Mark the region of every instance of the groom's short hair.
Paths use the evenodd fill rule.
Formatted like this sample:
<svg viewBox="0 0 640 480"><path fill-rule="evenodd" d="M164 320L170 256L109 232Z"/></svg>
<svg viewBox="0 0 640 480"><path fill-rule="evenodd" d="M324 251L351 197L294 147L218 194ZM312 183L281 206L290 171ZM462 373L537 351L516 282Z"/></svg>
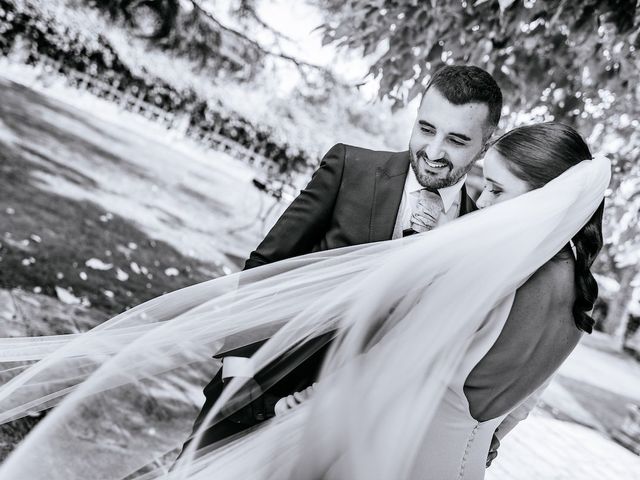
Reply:
<svg viewBox="0 0 640 480"><path fill-rule="evenodd" d="M423 96L431 87L435 88L450 102L455 105L461 105L469 103L483 103L487 105L489 111L487 121L490 133L496 128L500 119L503 101L502 92L494 78L485 70L475 66L451 66L447 65L436 71L431 78L424 91Z"/></svg>

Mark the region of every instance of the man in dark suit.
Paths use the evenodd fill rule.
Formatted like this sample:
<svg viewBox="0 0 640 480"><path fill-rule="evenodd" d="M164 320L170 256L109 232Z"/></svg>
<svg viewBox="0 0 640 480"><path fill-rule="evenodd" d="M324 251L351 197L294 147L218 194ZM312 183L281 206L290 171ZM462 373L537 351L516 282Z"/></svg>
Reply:
<svg viewBox="0 0 640 480"><path fill-rule="evenodd" d="M308 185L292 203L246 262L246 269L317 251L398 238L434 228L476 209L464 186L467 173L483 152L498 123L502 106L501 91L493 78L481 68L466 66L447 66L435 73L425 90L411 135L408 151L396 153L370 150L339 144L329 150ZM223 367L204 391L207 400L195 424L195 431L220 394L227 379L237 376L250 377L235 408L232 401L226 418L217 422L206 430L198 448L212 444L273 416L276 401L308 387L315 379L332 335L327 334L278 360L259 372L253 372L248 359L263 343L257 343L224 354Z"/></svg>

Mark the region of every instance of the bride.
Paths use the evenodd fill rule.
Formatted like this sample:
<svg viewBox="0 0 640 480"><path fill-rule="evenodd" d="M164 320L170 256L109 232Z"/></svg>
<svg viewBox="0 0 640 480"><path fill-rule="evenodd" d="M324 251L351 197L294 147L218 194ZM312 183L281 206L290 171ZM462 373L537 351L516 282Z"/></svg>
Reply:
<svg viewBox="0 0 640 480"><path fill-rule="evenodd" d="M153 300L112 319L86 334L0 340L0 359L4 375L15 375L0 388L0 421L6 422L56 405L0 468L1 478L144 478L387 479L391 478L482 479L491 436L504 417L546 381L575 346L582 331L590 331L594 321L588 315L598 291L589 269L601 246L602 202L611 172L607 159L593 158L580 136L571 127L550 123L515 129L497 140L485 155L485 188L478 202L484 209L423 235L305 255L203 283ZM337 330L313 395L300 405L196 459L189 450L170 474L164 467L175 448L181 445L191 421L179 419L176 391L186 391L210 355L268 338L252 359L257 370L312 339ZM245 380L235 377L208 414L214 423ZM484 361L486 373L473 386L464 382ZM501 341L507 329L519 331L515 345Z"/></svg>

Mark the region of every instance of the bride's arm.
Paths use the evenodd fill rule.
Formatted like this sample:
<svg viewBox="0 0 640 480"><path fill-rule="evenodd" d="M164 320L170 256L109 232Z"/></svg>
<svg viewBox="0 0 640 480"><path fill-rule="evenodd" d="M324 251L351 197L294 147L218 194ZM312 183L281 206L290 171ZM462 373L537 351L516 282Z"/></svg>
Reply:
<svg viewBox="0 0 640 480"><path fill-rule="evenodd" d="M504 437L514 429L519 423L527 418L529 414L536 406L545 390L551 382L551 377L535 391L520 405L507 415L497 428L493 436L487 460L486 466L489 467L498 454L498 449Z"/></svg>
<svg viewBox="0 0 640 480"><path fill-rule="evenodd" d="M543 393L551 382L552 378L550 378L528 397L517 407L505 417L496 430L495 435L500 442L512 430L516 427L517 424L527 418L530 412L535 408Z"/></svg>

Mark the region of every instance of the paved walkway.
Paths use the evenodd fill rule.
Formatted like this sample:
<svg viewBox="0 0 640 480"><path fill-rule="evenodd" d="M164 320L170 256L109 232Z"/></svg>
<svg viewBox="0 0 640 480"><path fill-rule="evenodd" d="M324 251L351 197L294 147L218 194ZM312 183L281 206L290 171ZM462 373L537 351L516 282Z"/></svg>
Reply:
<svg viewBox="0 0 640 480"><path fill-rule="evenodd" d="M564 387L557 381L553 381L542 396L543 401L583 425L557 420L544 411L536 409L507 436L500 447L498 457L487 471L486 480L640 480L640 457L612 441L604 434L605 430L591 412L587 411L572 394L570 389ZM607 336L596 334L586 337L557 373L561 377L570 378L624 397L640 401L640 364L629 357L614 351Z"/></svg>
<svg viewBox="0 0 640 480"><path fill-rule="evenodd" d="M499 450L499 456L487 471L486 480L640 480L640 457L623 448L595 431L585 427L571 423L532 414L505 438Z"/></svg>
<svg viewBox="0 0 640 480"><path fill-rule="evenodd" d="M559 375L572 378L611 392L640 401L640 363L634 360L630 356L616 352L610 337L599 332L595 332L590 335L585 335L583 340L560 368Z"/></svg>

